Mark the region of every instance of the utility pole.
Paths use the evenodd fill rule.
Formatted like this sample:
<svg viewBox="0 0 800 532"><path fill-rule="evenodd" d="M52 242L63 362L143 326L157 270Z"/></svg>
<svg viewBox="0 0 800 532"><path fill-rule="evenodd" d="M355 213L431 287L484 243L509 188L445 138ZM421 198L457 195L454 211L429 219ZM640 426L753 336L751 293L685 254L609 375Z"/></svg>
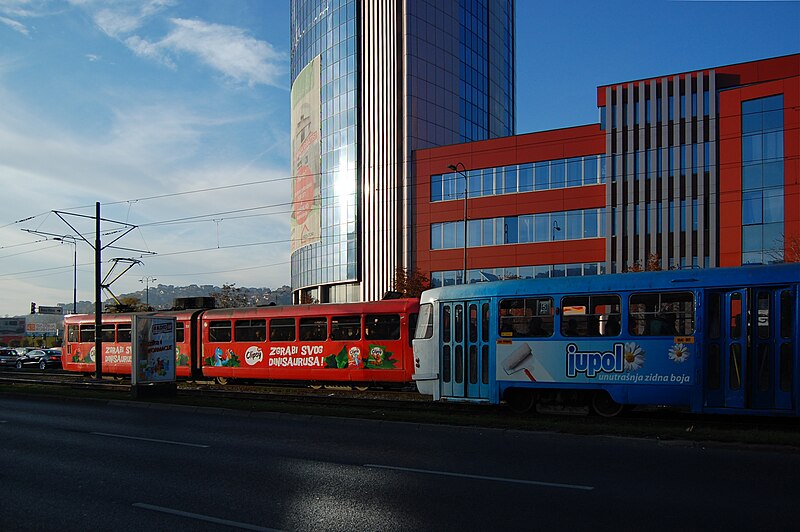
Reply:
<svg viewBox="0 0 800 532"><path fill-rule="evenodd" d="M95 376L98 381L102 380L102 286L101 263L102 250L101 245L101 229L100 202L96 202L96 220L95 255L95 357L96 371Z"/></svg>
<svg viewBox="0 0 800 532"><path fill-rule="evenodd" d="M158 280L155 278L150 276L146 276L142 278L141 277L140 282L145 282L146 286L146 305L148 308L148 310L150 310L149 299L149 283Z"/></svg>

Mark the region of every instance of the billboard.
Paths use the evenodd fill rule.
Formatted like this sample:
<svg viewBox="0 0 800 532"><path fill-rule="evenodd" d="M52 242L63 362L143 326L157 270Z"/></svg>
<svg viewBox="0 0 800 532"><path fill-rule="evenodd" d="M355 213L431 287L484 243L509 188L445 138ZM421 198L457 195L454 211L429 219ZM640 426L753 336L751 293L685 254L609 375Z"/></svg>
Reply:
<svg viewBox="0 0 800 532"><path fill-rule="evenodd" d="M299 73L292 87L291 95L292 107L291 113L292 167L293 176L292 185L291 248L292 252L302 247L319 241L321 237L320 120L320 56L317 56Z"/></svg>
<svg viewBox="0 0 800 532"><path fill-rule="evenodd" d="M176 319L151 316L134 315L132 322L132 345L133 363L131 367L131 376L133 385L161 382L175 382L176 378L175 367L175 341Z"/></svg>
<svg viewBox="0 0 800 532"><path fill-rule="evenodd" d="M0 335L24 335L26 332L26 322L25 318L0 318Z"/></svg>

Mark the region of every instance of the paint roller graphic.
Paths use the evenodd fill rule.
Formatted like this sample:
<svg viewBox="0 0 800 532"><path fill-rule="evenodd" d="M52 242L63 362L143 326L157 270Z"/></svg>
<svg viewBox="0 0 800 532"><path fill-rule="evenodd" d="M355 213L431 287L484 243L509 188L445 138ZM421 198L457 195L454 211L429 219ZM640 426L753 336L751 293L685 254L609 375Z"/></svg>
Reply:
<svg viewBox="0 0 800 532"><path fill-rule="evenodd" d="M532 381L536 381L531 372L529 366L531 366L534 360L531 348L526 342L518 347L508 356L507 356L502 365L505 372L510 375L523 371L528 378Z"/></svg>

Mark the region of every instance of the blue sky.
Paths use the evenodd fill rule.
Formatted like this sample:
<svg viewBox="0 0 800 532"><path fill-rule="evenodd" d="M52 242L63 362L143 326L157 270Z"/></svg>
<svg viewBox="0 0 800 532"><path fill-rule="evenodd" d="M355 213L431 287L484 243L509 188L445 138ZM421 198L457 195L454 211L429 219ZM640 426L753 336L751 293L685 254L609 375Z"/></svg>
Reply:
<svg viewBox="0 0 800 532"><path fill-rule="evenodd" d="M157 277L155 284L224 284L276 287L289 283L289 1L271 0L0 0L0 294L0 315L25 314L31 301L47 306L72 300L72 246L21 229L61 235L73 233L53 210L93 217L95 201L102 202L102 217L140 226L115 244L123 247L158 252L152 256L130 251L105 250L103 258L132 257L143 261L111 286L116 294L142 289L142 277ZM517 0L517 130L522 133L596 122L595 86L800 52L800 2L733 2L581 1L547 2ZM78 243L78 300L93 300L92 249L84 243ZM90 218L66 217L79 231L89 233L94 229Z"/></svg>

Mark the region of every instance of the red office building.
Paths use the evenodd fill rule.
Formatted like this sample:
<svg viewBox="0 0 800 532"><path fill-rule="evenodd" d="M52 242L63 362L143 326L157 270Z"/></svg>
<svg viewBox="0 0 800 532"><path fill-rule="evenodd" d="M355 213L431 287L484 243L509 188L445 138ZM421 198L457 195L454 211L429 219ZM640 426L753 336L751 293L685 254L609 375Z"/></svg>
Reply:
<svg viewBox="0 0 800 532"><path fill-rule="evenodd" d="M613 273L635 269L713 267L800 260L800 54L609 85L596 89L601 123L414 151L413 265L431 278L433 286L509 278L534 278Z"/></svg>

